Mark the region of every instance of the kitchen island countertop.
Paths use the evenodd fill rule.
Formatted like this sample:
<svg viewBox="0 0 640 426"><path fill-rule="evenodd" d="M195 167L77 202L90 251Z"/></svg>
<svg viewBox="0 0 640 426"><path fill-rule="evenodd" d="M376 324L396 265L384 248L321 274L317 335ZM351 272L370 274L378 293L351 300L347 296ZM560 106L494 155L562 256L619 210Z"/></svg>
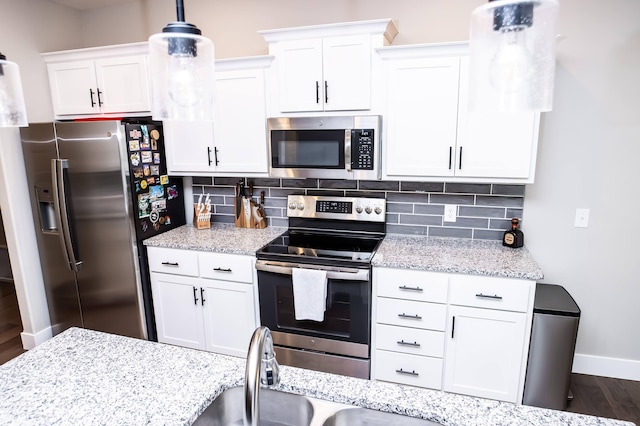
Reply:
<svg viewBox="0 0 640 426"><path fill-rule="evenodd" d="M387 234L372 260L373 266L383 267L481 275L538 280L543 279L543 273L531 255L525 247L514 249L502 246L500 241L477 240L392 234Z"/></svg>
<svg viewBox="0 0 640 426"><path fill-rule="evenodd" d="M143 241L143 244L149 247L160 247L193 250L245 255L254 255L257 250L284 232L287 228L277 227L269 227L261 229L245 228L238 228L231 224L212 224L210 229L198 229L190 225L185 225Z"/></svg>
<svg viewBox="0 0 640 426"><path fill-rule="evenodd" d="M190 425L215 397L228 388L242 384L245 363L243 359L76 328L72 328L0 367L0 425L141 425ZM580 425L621 426L633 423L512 404L405 386L346 377L283 366L278 390L349 404L425 418L447 425Z"/></svg>

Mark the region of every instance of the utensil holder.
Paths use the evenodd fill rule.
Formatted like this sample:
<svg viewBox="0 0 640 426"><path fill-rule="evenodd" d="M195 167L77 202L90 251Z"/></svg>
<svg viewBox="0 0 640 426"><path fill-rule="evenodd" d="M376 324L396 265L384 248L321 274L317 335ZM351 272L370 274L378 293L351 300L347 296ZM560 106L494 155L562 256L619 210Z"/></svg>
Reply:
<svg viewBox="0 0 640 426"><path fill-rule="evenodd" d="M211 228L211 224L210 220L211 216L210 207L206 207L200 212L198 208L198 204L194 202L194 215L193 222L194 226L198 229L207 229Z"/></svg>

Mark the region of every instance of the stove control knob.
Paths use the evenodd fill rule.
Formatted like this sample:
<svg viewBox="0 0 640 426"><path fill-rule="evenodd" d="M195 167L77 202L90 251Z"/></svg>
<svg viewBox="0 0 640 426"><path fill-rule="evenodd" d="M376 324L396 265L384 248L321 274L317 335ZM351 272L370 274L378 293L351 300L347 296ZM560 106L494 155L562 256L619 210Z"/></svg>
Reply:
<svg viewBox="0 0 640 426"><path fill-rule="evenodd" d="M290 204L289 202L288 208L291 210L295 210L296 208L296 202L291 202Z"/></svg>
<svg viewBox="0 0 640 426"><path fill-rule="evenodd" d="M367 206L365 209L365 210L367 214L371 214L372 210L371 206Z"/></svg>
<svg viewBox="0 0 640 426"><path fill-rule="evenodd" d="M378 213L378 215L382 213L382 208L379 206L375 207L375 210L374 210L377 215Z"/></svg>
<svg viewBox="0 0 640 426"><path fill-rule="evenodd" d="M300 202L296 204L298 205L297 206L298 210L302 211L303 209L304 211L304 203Z"/></svg>
<svg viewBox="0 0 640 426"><path fill-rule="evenodd" d="M356 212L360 214L361 213L363 212L363 207L359 205L356 208Z"/></svg>

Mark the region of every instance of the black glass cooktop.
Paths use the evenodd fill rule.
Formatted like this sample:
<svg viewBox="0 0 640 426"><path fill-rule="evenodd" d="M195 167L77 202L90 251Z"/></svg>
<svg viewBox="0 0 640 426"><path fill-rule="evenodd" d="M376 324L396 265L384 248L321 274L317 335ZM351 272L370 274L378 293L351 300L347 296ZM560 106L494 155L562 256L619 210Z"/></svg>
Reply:
<svg viewBox="0 0 640 426"><path fill-rule="evenodd" d="M294 262L321 263L331 264L336 263L348 263L369 264L382 238L381 236L331 234L293 230L289 230L266 245L257 252L257 258Z"/></svg>

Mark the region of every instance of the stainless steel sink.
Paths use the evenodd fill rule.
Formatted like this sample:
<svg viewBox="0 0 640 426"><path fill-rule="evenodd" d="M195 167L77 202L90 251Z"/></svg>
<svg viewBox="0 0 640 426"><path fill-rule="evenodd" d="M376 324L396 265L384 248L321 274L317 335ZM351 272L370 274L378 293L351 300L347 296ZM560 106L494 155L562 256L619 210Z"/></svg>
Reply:
<svg viewBox="0 0 640 426"><path fill-rule="evenodd" d="M357 426L361 425L374 426L386 426L390 425L399 426L417 426L440 425L440 423L436 423L431 421L395 414L362 408L347 408L336 412L325 420L322 426Z"/></svg>
<svg viewBox="0 0 640 426"><path fill-rule="evenodd" d="M260 416L260 426L309 426L315 412L310 401L302 396L262 388L259 394ZM193 424L200 426L222 426L243 425L244 398L243 387L236 387L224 390L205 410Z"/></svg>

